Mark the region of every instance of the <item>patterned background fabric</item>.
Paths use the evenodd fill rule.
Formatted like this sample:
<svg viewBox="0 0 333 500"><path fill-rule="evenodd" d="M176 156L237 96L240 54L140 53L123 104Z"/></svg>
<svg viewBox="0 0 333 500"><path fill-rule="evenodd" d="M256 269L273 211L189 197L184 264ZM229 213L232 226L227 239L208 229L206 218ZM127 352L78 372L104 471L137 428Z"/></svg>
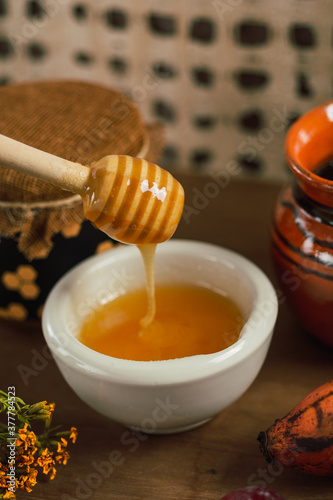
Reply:
<svg viewBox="0 0 333 500"><path fill-rule="evenodd" d="M0 0L0 81L3 85L26 80L66 78L87 80L110 86L125 93L136 102L146 121L160 120L166 127L166 144L160 164L166 167L201 172L214 171L220 173L227 171L239 176L278 181L284 181L288 175L282 148L286 131L295 118L309 109L332 98L333 4L331 0L90 0ZM241 168L234 168L235 160Z"/></svg>

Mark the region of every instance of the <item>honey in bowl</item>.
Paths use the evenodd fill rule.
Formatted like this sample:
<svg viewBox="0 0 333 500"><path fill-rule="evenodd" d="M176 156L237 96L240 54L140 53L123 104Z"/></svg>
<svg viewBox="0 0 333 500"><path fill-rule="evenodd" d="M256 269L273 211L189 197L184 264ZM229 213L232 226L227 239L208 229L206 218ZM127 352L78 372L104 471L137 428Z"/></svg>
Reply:
<svg viewBox="0 0 333 500"><path fill-rule="evenodd" d="M245 321L237 305L229 298L206 288L181 285L172 286L157 286L155 291L156 311L153 321L147 326L142 326L142 319L147 308L147 294L145 289L130 292L102 305L85 320L80 333L79 340L91 349L113 357L138 361L156 361L217 352L228 347L237 341Z"/></svg>
<svg viewBox="0 0 333 500"><path fill-rule="evenodd" d="M92 166L90 180L84 198L85 215L100 229L112 237L124 243L137 245L142 255L146 276L146 289L121 296L102 306L86 319L82 329L80 339L82 343L97 351L117 358L139 361L156 361L217 352L236 342L244 322L236 305L224 296L202 288L180 287L160 287L155 291L154 272L154 260L156 245L170 238L175 230L181 216L184 202L184 192L182 186L167 172L145 161L123 156L110 157L107 163L102 161Z"/></svg>
<svg viewBox="0 0 333 500"><path fill-rule="evenodd" d="M89 181L83 198L85 216L108 235L124 243L137 245L142 255L146 276L146 289L121 296L102 306L86 319L82 329L80 339L82 343L97 351L117 358L141 361L156 361L217 352L236 342L244 322L236 305L223 296L206 289L175 286L155 289L154 274L154 258L157 244L162 243L171 237L177 226L183 209L184 193L182 186L166 171L144 160L123 156L110 156L107 160L103 159L92 166Z"/></svg>

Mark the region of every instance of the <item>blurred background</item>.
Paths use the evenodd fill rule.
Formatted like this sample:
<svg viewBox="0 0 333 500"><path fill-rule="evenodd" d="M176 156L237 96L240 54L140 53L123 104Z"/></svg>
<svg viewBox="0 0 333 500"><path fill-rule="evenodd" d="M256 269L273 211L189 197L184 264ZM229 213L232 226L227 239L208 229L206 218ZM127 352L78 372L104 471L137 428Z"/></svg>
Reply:
<svg viewBox="0 0 333 500"><path fill-rule="evenodd" d="M302 113L332 97L333 6L331 0L157 0L84 0L0 0L0 85L9 85L15 82L46 79L74 79L99 83L123 92L135 102L147 123L158 121L165 125L165 145L160 164L167 168L202 173L209 171L221 173L237 162L240 167L238 176L259 180L284 181L288 174L283 152L284 137L288 126Z"/></svg>

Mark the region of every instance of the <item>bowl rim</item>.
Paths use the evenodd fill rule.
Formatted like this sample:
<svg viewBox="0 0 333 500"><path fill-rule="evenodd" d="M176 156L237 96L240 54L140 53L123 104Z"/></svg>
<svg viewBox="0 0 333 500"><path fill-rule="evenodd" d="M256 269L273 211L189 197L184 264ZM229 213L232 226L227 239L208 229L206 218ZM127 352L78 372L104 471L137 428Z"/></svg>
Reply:
<svg viewBox="0 0 333 500"><path fill-rule="evenodd" d="M138 253L134 245L123 245L100 254L89 257L69 270L52 288L45 303L42 316L42 328L44 337L54 357L66 365L84 373L88 372L104 379L112 379L120 383L136 385L162 385L184 383L212 376L218 372L229 370L247 359L271 339L278 312L278 302L275 290L270 280L258 266L242 255L226 248L215 244L192 240L172 239L158 246L157 251L162 257L163 253L182 253L221 259L235 266L241 266L251 281L257 295L254 307L242 330L241 336L233 345L219 352L158 361L139 361L118 359L95 351L81 343L66 326L65 318L61 311L66 303L66 298L78 279L93 266L111 265L117 262L120 255L125 260ZM267 316L265 328L258 326L251 326L251 320L260 309L260 305L269 300L272 309Z"/></svg>

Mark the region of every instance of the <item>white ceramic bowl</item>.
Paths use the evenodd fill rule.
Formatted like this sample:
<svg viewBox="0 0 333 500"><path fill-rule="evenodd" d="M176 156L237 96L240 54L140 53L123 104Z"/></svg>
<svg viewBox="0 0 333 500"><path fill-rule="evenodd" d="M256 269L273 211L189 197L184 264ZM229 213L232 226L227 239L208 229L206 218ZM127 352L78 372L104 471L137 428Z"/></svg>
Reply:
<svg viewBox="0 0 333 500"><path fill-rule="evenodd" d="M162 361L134 361L118 359L96 352L82 344L77 338L83 320L96 306L104 303L129 290L145 286L143 263L138 248L131 246L124 246L87 259L69 272L55 285L46 302L43 315L43 330L46 341L63 376L78 396L97 411L123 424L146 432L167 433L182 431L204 423L239 398L255 379L263 363L268 350L277 314L277 298L271 283L262 271L247 259L231 251L214 245L192 241L172 240L157 246L155 274L157 283L170 284L180 283L207 287L222 294L226 294L237 303L247 320L238 341L225 350L215 353Z"/></svg>

